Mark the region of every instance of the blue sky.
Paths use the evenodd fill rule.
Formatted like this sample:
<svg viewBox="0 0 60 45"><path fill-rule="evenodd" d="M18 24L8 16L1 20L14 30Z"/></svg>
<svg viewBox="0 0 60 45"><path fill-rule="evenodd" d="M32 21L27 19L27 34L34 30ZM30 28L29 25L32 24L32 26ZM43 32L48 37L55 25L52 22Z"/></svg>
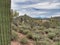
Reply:
<svg viewBox="0 0 60 45"><path fill-rule="evenodd" d="M60 0L11 0L11 9L18 11L20 16L26 14L32 17L44 17L42 18L46 17L50 17L53 16L51 17L60 16Z"/></svg>

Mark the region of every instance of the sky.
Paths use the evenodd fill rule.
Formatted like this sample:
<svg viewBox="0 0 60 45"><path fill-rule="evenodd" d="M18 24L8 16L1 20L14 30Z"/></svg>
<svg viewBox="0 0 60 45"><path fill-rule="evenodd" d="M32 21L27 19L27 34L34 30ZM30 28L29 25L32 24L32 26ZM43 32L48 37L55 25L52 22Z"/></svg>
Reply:
<svg viewBox="0 0 60 45"><path fill-rule="evenodd" d="M20 16L26 14L29 16L34 17L39 17L46 18L44 17L49 17L53 16L51 17L60 16L60 0L11 0L11 9L16 10L18 13L19 11L19 14Z"/></svg>

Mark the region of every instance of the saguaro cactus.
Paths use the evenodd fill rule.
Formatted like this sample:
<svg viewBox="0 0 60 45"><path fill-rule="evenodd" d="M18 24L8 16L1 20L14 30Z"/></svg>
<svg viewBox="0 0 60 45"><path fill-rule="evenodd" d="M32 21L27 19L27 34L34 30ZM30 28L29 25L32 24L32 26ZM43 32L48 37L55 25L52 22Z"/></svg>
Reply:
<svg viewBox="0 0 60 45"><path fill-rule="evenodd" d="M10 0L0 0L0 45L9 45L10 41Z"/></svg>

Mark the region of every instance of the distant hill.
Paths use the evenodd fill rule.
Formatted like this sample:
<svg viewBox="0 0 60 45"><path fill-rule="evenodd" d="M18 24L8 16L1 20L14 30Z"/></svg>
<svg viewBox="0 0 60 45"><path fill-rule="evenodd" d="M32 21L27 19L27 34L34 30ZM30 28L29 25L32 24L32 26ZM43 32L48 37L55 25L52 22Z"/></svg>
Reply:
<svg viewBox="0 0 60 45"><path fill-rule="evenodd" d="M26 26L27 26L27 25L31 27L32 25L32 27L36 26L40 26L44 23L45 25L45 22L52 23L56 22L55 23L57 22L59 26L60 22L60 17L56 17L48 18L33 18L29 16L25 15L22 16L20 16L14 19L13 20L13 24L17 25L22 24ZM51 18L53 21L54 22L51 22Z"/></svg>
<svg viewBox="0 0 60 45"><path fill-rule="evenodd" d="M32 26L36 26L40 25L36 22L34 21L38 20L38 19L30 17L26 15L22 15L24 16L20 16L14 19L13 22L15 24L17 24L19 20L19 24L20 23L26 24Z"/></svg>
<svg viewBox="0 0 60 45"><path fill-rule="evenodd" d="M55 19L60 19L60 17L52 17Z"/></svg>
<svg viewBox="0 0 60 45"><path fill-rule="evenodd" d="M32 18L26 15L22 15L24 16L20 16L15 19L22 20L28 20L26 19L30 20L32 19Z"/></svg>
<svg viewBox="0 0 60 45"><path fill-rule="evenodd" d="M60 16L58 17L52 17L52 19L54 19L58 21L60 21Z"/></svg>

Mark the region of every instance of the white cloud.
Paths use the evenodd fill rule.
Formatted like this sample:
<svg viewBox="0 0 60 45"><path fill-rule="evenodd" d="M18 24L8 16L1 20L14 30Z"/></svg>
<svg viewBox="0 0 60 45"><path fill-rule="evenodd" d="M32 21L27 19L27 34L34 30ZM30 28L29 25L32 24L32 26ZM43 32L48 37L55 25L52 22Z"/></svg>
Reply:
<svg viewBox="0 0 60 45"><path fill-rule="evenodd" d="M38 4L34 7L38 8L43 9L58 9L59 8L58 5L60 5L60 3L41 3L39 6ZM44 5L41 5L42 4Z"/></svg>
<svg viewBox="0 0 60 45"><path fill-rule="evenodd" d="M60 16L60 12L58 12L53 15L51 16L54 17Z"/></svg>
<svg viewBox="0 0 60 45"><path fill-rule="evenodd" d="M25 2L29 0L27 0L16 0L16 2Z"/></svg>
<svg viewBox="0 0 60 45"><path fill-rule="evenodd" d="M60 16L60 15L52 15L52 17L56 17Z"/></svg>
<svg viewBox="0 0 60 45"><path fill-rule="evenodd" d="M14 0L16 1L12 0L11 1L11 8L14 8L12 9L17 8L27 8L32 7L40 9L60 9L59 5L60 7L60 3L56 2L58 3L50 2L43 2L41 3L42 2L35 4L27 5L23 4L25 5L22 4L22 5L17 4L19 5L15 4L17 2L21 2L30 1L28 0Z"/></svg>
<svg viewBox="0 0 60 45"><path fill-rule="evenodd" d="M46 17L44 16L49 17L52 15L53 17L54 16L60 16L60 13L56 13L52 12L55 14L53 16L52 14L51 10L50 12L48 11L37 11L39 10L34 11L36 10L32 11L33 9L30 10L29 8L34 8L41 9L60 9L60 3L59 2L51 1L53 0L50 1L42 2L34 4L27 5L25 4L23 5L24 2L28 1L30 0L12 0L11 1L11 9L16 10L18 10L20 16L21 15L28 14L29 16L34 17L39 17L37 16ZM21 2L22 4L18 5L20 4L16 4L16 2L19 3L17 2ZM31 0L30 1L35 2L33 1L35 0ZM38 1L36 0L35 1L40 2L39 1L39 0ZM28 8L29 10L27 11ZM46 16L47 15L49 16ZM50 14L51 14L51 15L50 15Z"/></svg>
<svg viewBox="0 0 60 45"><path fill-rule="evenodd" d="M17 2L24 2L28 0L12 0L10 1Z"/></svg>
<svg viewBox="0 0 60 45"><path fill-rule="evenodd" d="M32 7L42 9L60 9L59 4L60 6L60 3L55 3L46 2L42 3L39 3L31 5L25 5L20 7L23 8L27 8Z"/></svg>
<svg viewBox="0 0 60 45"><path fill-rule="evenodd" d="M31 13L36 14L37 13L39 14L48 13L44 11L45 12L41 11L42 12L38 11L40 12L36 11Z"/></svg>
<svg viewBox="0 0 60 45"><path fill-rule="evenodd" d="M18 12L21 14L19 15L23 15L26 14L32 17L33 15L35 17L40 15L48 13L49 12L43 11L30 11L22 10Z"/></svg>

